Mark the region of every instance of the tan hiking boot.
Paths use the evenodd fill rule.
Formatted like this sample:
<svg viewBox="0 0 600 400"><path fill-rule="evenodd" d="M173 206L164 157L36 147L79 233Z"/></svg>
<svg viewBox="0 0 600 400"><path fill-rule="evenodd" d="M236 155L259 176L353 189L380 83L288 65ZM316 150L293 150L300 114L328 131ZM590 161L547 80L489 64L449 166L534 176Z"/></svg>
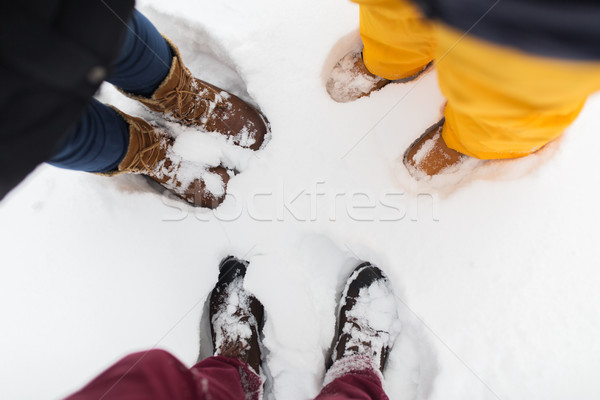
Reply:
<svg viewBox="0 0 600 400"><path fill-rule="evenodd" d="M214 351L214 355L240 359L245 362L259 375L261 362L260 336L264 322L264 309L262 304L250 293L244 289L243 285L248 263L230 256L224 259L221 263L218 281L210 295L209 310L211 333Z"/></svg>
<svg viewBox="0 0 600 400"><path fill-rule="evenodd" d="M127 96L139 101L151 110L165 114L175 121L187 126L196 126L206 131L219 133L227 137L233 144L254 150L258 150L262 145L269 130L269 124L265 117L257 110L236 96L228 92L193 77L190 71L183 63L178 49L169 39L165 38L171 49L174 56L171 67L167 76L156 90L151 97L137 96L125 92Z"/></svg>
<svg viewBox="0 0 600 400"><path fill-rule="evenodd" d="M444 141L442 134L445 119L443 119L427 129L424 134L415 141L406 151L404 157L404 163L411 174L418 179L423 177L436 175L448 170L452 167L458 165L469 157L448 147Z"/></svg>
<svg viewBox="0 0 600 400"><path fill-rule="evenodd" d="M196 206L215 208L224 201L229 175L224 167L216 167L205 170L199 164L184 161L172 151L173 139L157 126L153 126L141 119L118 111L125 120L129 126L130 140L126 155L119 165L117 170L102 174L111 176L126 173L141 174L151 178L179 197Z"/></svg>
<svg viewBox="0 0 600 400"><path fill-rule="evenodd" d="M421 71L414 75L403 79L395 80L389 80L375 75L370 72L365 65L361 52L352 51L345 55L334 67L326 84L327 91L333 100L343 103L353 101L379 90L390 83L405 83L414 80L424 72L432 63L427 64Z"/></svg>

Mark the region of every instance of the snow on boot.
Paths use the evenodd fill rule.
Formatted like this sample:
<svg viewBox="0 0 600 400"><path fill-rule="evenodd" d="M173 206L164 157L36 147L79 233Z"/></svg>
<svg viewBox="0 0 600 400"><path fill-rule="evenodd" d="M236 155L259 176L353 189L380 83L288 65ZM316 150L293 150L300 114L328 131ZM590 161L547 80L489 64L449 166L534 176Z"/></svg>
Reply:
<svg viewBox="0 0 600 400"><path fill-rule="evenodd" d="M427 129L424 134L415 141L406 151L404 157L404 163L411 175L418 179L443 173L453 172L455 168L462 163L469 157L448 147L445 143L442 136L442 132L445 120L443 119Z"/></svg>
<svg viewBox="0 0 600 400"><path fill-rule="evenodd" d="M423 69L414 75L406 78L395 80L389 80L375 75L370 72L365 65L361 52L352 51L345 55L334 67L326 84L327 91L333 100L343 103L350 102L362 97L367 96L390 83L405 83L414 80L424 72L431 64L426 65Z"/></svg>
<svg viewBox="0 0 600 400"><path fill-rule="evenodd" d="M333 100L341 103L350 102L362 97L367 96L389 84L391 81L375 75L368 71L364 63L361 52L352 51L345 55L334 67L326 84L327 91Z"/></svg>
<svg viewBox="0 0 600 400"><path fill-rule="evenodd" d="M127 96L137 100L153 111L163 113L169 118L186 126L196 126L208 132L216 132L225 136L234 144L242 147L258 150L262 145L270 129L269 124L260 112L233 94L193 77L190 71L183 63L178 49L169 39L165 38L171 49L174 56L168 75L150 97L139 96L124 92Z"/></svg>
<svg viewBox="0 0 600 400"><path fill-rule="evenodd" d="M331 360L333 364L337 365L347 359L355 363L359 360L368 359L372 367L383 372L389 352L400 330L400 324L396 301L387 278L380 269L369 263L363 263L354 270L347 283L341 300L337 328L337 332ZM350 365L345 367L352 369L356 367Z"/></svg>
<svg viewBox="0 0 600 400"><path fill-rule="evenodd" d="M183 160L172 151L173 139L163 130L146 122L143 119L131 116L117 110L129 126L130 139L126 155L119 165L117 170L100 174L103 175L112 176L124 173L130 173L148 176L179 197L196 206L215 208L224 201L229 175L224 167L214 167L207 170L201 165Z"/></svg>
<svg viewBox="0 0 600 400"><path fill-rule="evenodd" d="M264 310L262 304L251 294L244 289L243 284L248 263L229 256L221 262L218 282L211 293L209 305L211 333L215 355L241 359L245 362L258 374L261 364L261 355L259 337L264 321Z"/></svg>

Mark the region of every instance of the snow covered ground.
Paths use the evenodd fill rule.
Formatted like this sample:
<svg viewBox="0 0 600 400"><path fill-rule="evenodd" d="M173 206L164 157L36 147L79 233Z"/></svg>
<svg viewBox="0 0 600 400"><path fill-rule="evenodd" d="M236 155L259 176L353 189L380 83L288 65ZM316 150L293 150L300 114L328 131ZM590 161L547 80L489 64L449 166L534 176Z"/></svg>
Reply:
<svg viewBox="0 0 600 400"><path fill-rule="evenodd" d="M267 315L264 342L269 351L267 367L274 379L268 395L279 400L306 400L320 391L325 361L335 324L334 312L343 281L360 259L373 261L391 277L400 307L403 328L384 376L391 400L550 399L592 400L600 398L600 271L597 153L600 143L600 97L592 97L578 120L561 139L524 160L493 163L454 182L415 183L400 163L404 150L422 131L440 118L444 101L437 87L434 69L415 83L389 86L371 96L346 105L333 102L324 89L324 79L336 60L358 43L356 6L344 0L277 1L140 0L141 9L180 46L186 63L200 77L252 99L270 119L274 137L265 149L255 154L230 148L216 139L181 131L179 148L203 147L190 155L238 167L242 173L231 180L227 201L215 212L192 208L159 192L140 177L107 178L42 166L0 205L0 238L3 262L0 271L0 314L3 322L0 343L0 399L58 399L76 389L126 353L156 347L167 349L192 366L199 352L199 322L205 299L217 279L217 263L228 253L251 260L245 285L263 302ZM156 119L106 85L100 97L134 114Z"/></svg>

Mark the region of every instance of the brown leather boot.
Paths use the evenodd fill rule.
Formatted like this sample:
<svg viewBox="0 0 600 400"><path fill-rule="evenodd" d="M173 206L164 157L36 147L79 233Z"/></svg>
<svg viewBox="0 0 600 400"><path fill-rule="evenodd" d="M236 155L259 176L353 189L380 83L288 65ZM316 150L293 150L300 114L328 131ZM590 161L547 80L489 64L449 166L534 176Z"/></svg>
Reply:
<svg viewBox="0 0 600 400"><path fill-rule="evenodd" d="M467 156L448 147L444 141L442 135L443 126L445 120L443 119L427 129L424 134L411 144L405 153L404 158L404 163L411 174L416 178L421 178L427 175L429 176L436 175L451 167L459 164L465 160Z"/></svg>
<svg viewBox="0 0 600 400"><path fill-rule="evenodd" d="M326 84L327 91L333 100L343 103L353 101L379 90L390 83L405 83L414 80L424 72L431 64L426 65L421 71L414 75L406 78L392 81L375 75L370 72L365 65L361 52L352 51L345 55L334 67Z"/></svg>
<svg viewBox="0 0 600 400"><path fill-rule="evenodd" d="M246 362L258 375L261 364L260 335L264 322L264 310L262 304L250 293L244 289L243 283L248 263L230 256L221 262L218 281L211 293L209 304L211 335L215 355L240 359Z"/></svg>
<svg viewBox="0 0 600 400"><path fill-rule="evenodd" d="M169 73L151 97L139 96L123 92L127 96L139 101L151 110L165 114L168 118L187 126L196 126L206 131L219 133L227 137L234 144L242 147L258 150L262 145L266 136L269 132L269 124L260 112L236 96L217 87L193 77L190 71L183 63L178 49L169 39L165 37L174 55Z"/></svg>
<svg viewBox="0 0 600 400"><path fill-rule="evenodd" d="M101 174L111 176L126 173L141 174L150 177L179 197L196 206L215 208L224 200L229 176L226 169L222 167L214 167L206 171L194 163L184 161L172 151L173 141L161 128L151 125L142 119L128 115L117 110L129 125L130 141L126 155L119 165L117 170Z"/></svg>
<svg viewBox="0 0 600 400"><path fill-rule="evenodd" d="M340 304L336 335L331 360L331 364L344 359L359 357L368 358L373 366L383 372L385 367L389 352L400 330L400 324L396 302L387 278L380 269L366 261L355 268L346 285Z"/></svg>

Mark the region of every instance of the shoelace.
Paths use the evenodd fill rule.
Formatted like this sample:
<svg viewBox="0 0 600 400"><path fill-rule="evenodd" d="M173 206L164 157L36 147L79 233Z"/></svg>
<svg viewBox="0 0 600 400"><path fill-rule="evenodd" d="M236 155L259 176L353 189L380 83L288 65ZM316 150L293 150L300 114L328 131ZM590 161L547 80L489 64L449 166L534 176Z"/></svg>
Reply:
<svg viewBox="0 0 600 400"><path fill-rule="evenodd" d="M216 107L221 102L218 100L219 95L215 90L207 86L202 85L202 89L206 90L214 95L215 101L204 97L197 92L187 89L192 87L193 76L190 71L184 67L178 83L173 91L168 92L163 99L169 102L175 101L177 108L177 118L183 121L187 124L191 124L197 119L194 115L200 102L204 102L204 111L198 116L206 121L210 119ZM184 112L184 106L186 103L190 105L189 109ZM215 103L215 107L211 107L211 103Z"/></svg>
<svg viewBox="0 0 600 400"><path fill-rule="evenodd" d="M159 138L155 139L151 137L152 134L138 127L142 134L147 137L139 139L141 144L145 138L152 143L150 145L138 151L131 162L129 167L124 170L126 172L140 172L138 169L140 164L143 166L145 171L149 174L154 174L154 168L157 164L159 160L161 142L163 141ZM145 155L150 153L148 157L147 156L148 161L145 160Z"/></svg>

